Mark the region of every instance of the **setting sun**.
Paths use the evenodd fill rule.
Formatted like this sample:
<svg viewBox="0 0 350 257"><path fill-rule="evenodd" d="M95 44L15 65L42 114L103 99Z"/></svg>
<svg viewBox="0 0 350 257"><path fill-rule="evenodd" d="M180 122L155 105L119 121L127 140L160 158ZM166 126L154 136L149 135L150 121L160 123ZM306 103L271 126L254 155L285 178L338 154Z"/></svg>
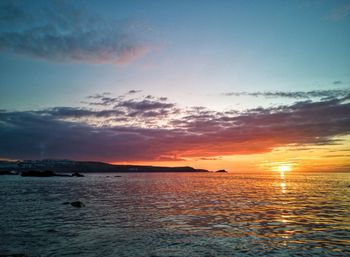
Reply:
<svg viewBox="0 0 350 257"><path fill-rule="evenodd" d="M278 171L281 172L291 171L291 166L289 165L279 165L277 168Z"/></svg>

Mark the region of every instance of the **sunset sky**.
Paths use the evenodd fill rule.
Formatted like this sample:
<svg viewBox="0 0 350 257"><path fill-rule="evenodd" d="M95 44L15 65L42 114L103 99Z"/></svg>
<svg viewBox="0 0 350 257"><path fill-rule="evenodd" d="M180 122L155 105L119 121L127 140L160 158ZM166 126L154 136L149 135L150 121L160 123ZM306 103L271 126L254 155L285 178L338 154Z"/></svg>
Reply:
<svg viewBox="0 0 350 257"><path fill-rule="evenodd" d="M350 0L244 1L169 0L149 1L92 1L11 1L1 0L0 5L0 159L35 159L52 158L172 166L190 166L212 170L223 169L234 172L278 170L282 166L297 171L350 171Z"/></svg>

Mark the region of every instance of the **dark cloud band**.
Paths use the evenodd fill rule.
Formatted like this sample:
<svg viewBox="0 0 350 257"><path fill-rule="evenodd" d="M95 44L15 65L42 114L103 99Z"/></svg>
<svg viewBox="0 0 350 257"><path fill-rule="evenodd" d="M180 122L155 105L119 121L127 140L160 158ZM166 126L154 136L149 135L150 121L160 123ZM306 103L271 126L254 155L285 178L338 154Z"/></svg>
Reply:
<svg viewBox="0 0 350 257"><path fill-rule="evenodd" d="M120 100L117 104L118 108L97 110L85 108L58 107L37 111L26 111L18 112L0 111L0 157L25 159L54 158L90 159L108 161L130 161L163 160L165 156L176 156L177 161L186 157L207 158L226 155L265 153L276 147L290 145L322 145L341 144L337 136L350 135L350 104L347 98L337 98L315 101L305 101L286 106L253 109L242 112L233 111L217 112L201 107L189 109L180 109L174 104L152 97L153 100L141 99Z"/></svg>

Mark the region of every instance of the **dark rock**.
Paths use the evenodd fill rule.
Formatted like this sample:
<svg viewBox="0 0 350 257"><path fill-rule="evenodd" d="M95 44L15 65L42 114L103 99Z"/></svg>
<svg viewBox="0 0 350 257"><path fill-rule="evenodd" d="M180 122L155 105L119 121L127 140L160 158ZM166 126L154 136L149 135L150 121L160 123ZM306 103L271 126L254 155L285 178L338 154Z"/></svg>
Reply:
<svg viewBox="0 0 350 257"><path fill-rule="evenodd" d="M75 172L70 176L75 177L83 177L85 176L77 172Z"/></svg>
<svg viewBox="0 0 350 257"><path fill-rule="evenodd" d="M43 171L33 170L28 170L30 171L25 171L21 173L21 176L26 176L43 177L47 177L56 176L56 175L53 171L47 170Z"/></svg>
<svg viewBox="0 0 350 257"><path fill-rule="evenodd" d="M215 171L218 173L227 173L227 171L223 169Z"/></svg>
<svg viewBox="0 0 350 257"><path fill-rule="evenodd" d="M23 171L21 174L21 176L25 176L40 177L50 177L55 176L66 177L70 177L70 175L64 174L60 174L53 172L55 171L47 170L43 171L37 170L31 170L27 171Z"/></svg>
<svg viewBox="0 0 350 257"><path fill-rule="evenodd" d="M119 175L116 175L118 176L114 176L117 177L123 177Z"/></svg>
<svg viewBox="0 0 350 257"><path fill-rule="evenodd" d="M72 202L64 202L61 204L66 205L70 204L70 205L78 208L86 206L81 202L79 201L76 201Z"/></svg>
<svg viewBox="0 0 350 257"><path fill-rule="evenodd" d="M78 208L86 206L82 203L83 202L77 201L69 203L73 206Z"/></svg>
<svg viewBox="0 0 350 257"><path fill-rule="evenodd" d="M20 174L16 171L13 170L9 171L0 171L0 175L18 175Z"/></svg>

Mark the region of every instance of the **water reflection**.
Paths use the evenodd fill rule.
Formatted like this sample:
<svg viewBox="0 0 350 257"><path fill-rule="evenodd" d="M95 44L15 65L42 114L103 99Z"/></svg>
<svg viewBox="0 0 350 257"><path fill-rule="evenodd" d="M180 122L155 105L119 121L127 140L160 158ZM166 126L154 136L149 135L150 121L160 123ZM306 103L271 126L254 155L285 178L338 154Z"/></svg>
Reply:
<svg viewBox="0 0 350 257"><path fill-rule="evenodd" d="M281 179L283 179L284 181L285 177L285 172L284 171L280 171L280 175Z"/></svg>
<svg viewBox="0 0 350 257"><path fill-rule="evenodd" d="M280 184L282 193L285 194L286 192L286 183L285 182L281 182Z"/></svg>
<svg viewBox="0 0 350 257"><path fill-rule="evenodd" d="M334 253L345 253L350 242L350 202L349 189L350 179L347 174L337 175L308 175L277 172L270 174L261 175L253 174L227 174L223 176L216 174L126 174L119 178L90 175L80 180L72 180L60 178L36 179L16 177L7 178L0 181L0 196L4 198L0 220L1 235L0 242L7 242L0 246L0 251L21 250L35 256L166 256L310 256L330 256ZM85 203L86 207L79 210L69 208L60 203L79 199Z"/></svg>
<svg viewBox="0 0 350 257"><path fill-rule="evenodd" d="M286 185L285 178L285 174L284 170L281 170L280 173L281 184L280 182L281 189L281 191L284 195L286 192Z"/></svg>

